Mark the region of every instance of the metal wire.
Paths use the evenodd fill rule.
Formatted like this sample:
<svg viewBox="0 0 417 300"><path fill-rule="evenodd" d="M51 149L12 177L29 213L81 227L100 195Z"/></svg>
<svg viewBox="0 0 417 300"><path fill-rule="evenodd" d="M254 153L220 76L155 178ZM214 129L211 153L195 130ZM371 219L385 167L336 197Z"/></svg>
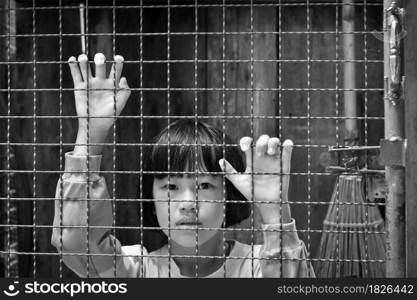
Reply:
<svg viewBox="0 0 417 300"><path fill-rule="evenodd" d="M282 66L280 62L278 65L278 86L279 90L278 99L278 116L280 117L278 120L278 137L282 139L282 91L281 93L282 85ZM281 35L282 29L282 6L278 6L278 30L280 33L278 36L278 60L282 60L282 33ZM283 229L282 222L281 220L279 230L281 231L277 234L280 234L280 243L279 247L280 251L280 256L282 259L283 255L282 231ZM280 268L278 276L282 276L280 275L283 274L283 262L281 259L280 264ZM279 213L282 221L282 200L279 204ZM279 194L282 198L282 181L281 176L279 180L280 182L280 192ZM278 4L282 4L282 1L280 0ZM281 160L280 162L280 168L282 168Z"/></svg>
<svg viewBox="0 0 417 300"><path fill-rule="evenodd" d="M33 70L33 149L33 156L32 154L33 164L32 186L33 192L32 194L33 198L33 206L32 215L33 229L32 234L33 252L36 253L36 196L37 198L36 189L36 156L37 134L36 128L37 102L36 92L37 90L37 84L36 61L36 38L37 37L33 36L32 43ZM35 10L36 4L36 0L33 0L32 4L33 8L32 13L32 17L33 35L36 31L36 15ZM32 267L33 269L33 278L36 278L36 257L34 254Z"/></svg>
<svg viewBox="0 0 417 300"><path fill-rule="evenodd" d="M336 97L335 102L336 100L335 107L336 111L335 113L337 117L340 117L339 106L339 63L336 63L336 83ZM336 268L340 273L340 265L339 261L340 257L340 249L339 240L341 236L337 235L336 240L336 254L337 260L336 264ZM335 57L337 61L339 58L339 34L335 34ZM340 118L336 118L336 145L339 146L339 132L340 128L339 119ZM335 28L338 33L339 27L339 7L336 6L335 11L336 17L336 21ZM340 181L336 180L336 199L339 200L340 193L339 195L340 189L339 182ZM337 223L339 220L339 204L336 207L336 217ZM339 0L336 1L339 3Z"/></svg>
<svg viewBox="0 0 417 300"><path fill-rule="evenodd" d="M10 126L11 104L11 93L9 90L7 93L7 137L6 150L7 160L6 164L7 188L7 202L6 206L7 212L6 211L7 217L7 247L8 251L7 255L6 276L10 278L10 274L11 254L10 252L11 248L11 237L10 233L11 229L11 220L10 215L11 201L10 197L11 193L10 170L11 169L10 162L10 154L11 156L10 147ZM7 61L10 61L11 51L11 39L10 35L11 31L11 10L10 12L11 4L9 0L8 5L9 10L8 13L8 33L9 35L7 39ZM7 67L7 83L8 91L11 87L11 75L10 64Z"/></svg>
<svg viewBox="0 0 417 300"><path fill-rule="evenodd" d="M312 229L308 230L304 229L298 229L294 231L284 229L280 231L274 230L251 228L222 228L220 229L216 227L212 228L206 227L208 228L201 228L200 231L213 231L220 230L226 232L228 231L233 232L237 231L246 232L252 232L250 231L259 232L286 232L323 233L348 233L351 231L345 230L320 230ZM117 226L117 229L137 230L141 227L135 226ZM92 226L91 224L90 228L95 229L114 229L114 226ZM168 230L169 227L162 227L157 227L159 228L151 227L142 227L146 230ZM69 225L67 226L62 226L65 228L86 228L82 225ZM14 227L21 228L33 228L33 225L25 225L19 224ZM38 228L55 228L58 226L44 225L37 225ZM385 231L376 231L372 234L378 234L385 235L388 233ZM357 231L355 232L363 235L369 234L369 231ZM5 227L8 225L1 224L0 227ZM110 256L115 254L102 254L104 255L108 255ZM188 230L186 229L177 229L180 230Z"/></svg>
<svg viewBox="0 0 417 300"><path fill-rule="evenodd" d="M367 48L367 39L366 35L363 36L364 42L363 53L365 62L364 65L364 89L365 87L364 96L364 117L365 115L364 124L364 144L368 146L368 122L367 118L368 114L368 94L366 90L368 86L368 68L367 59L368 55ZM367 0L364 0L363 7L363 27L366 32L367 29ZM369 235L365 234L365 259L368 259L368 251L369 243L368 236ZM368 232L368 206L365 206L365 226L364 230ZM365 202L369 202L368 193L368 185L366 180L364 184L365 192ZM368 277L369 270L369 266L365 264L365 277ZM365 167L368 168L368 162L366 158L365 163Z"/></svg>
<svg viewBox="0 0 417 300"><path fill-rule="evenodd" d="M168 201L164 199L152 198L147 199L143 198L138 199L134 198L118 198L117 201L120 202L137 202L141 201L146 202L165 202ZM310 205L328 205L328 202L320 201L322 202L313 201L315 202L301 201L283 201L282 204L288 204L290 203L295 205L299 204L300 205L312 204ZM346 205L352 205L365 206L363 205L372 206L385 206L385 203L368 203L364 204L354 203L336 203L335 205L343 206ZM247 203L246 200L228 199L227 198L226 203ZM217 199L205 200L201 199L200 202L217 203L223 203L223 200L215 200ZM102 198L98 199L91 199L90 202L99 201L112 201L112 198ZM33 198L27 198L17 197L13 199L24 201L33 201ZM55 200L55 198L37 198L37 201L51 201ZM268 204L275 203L274 201L260 201L260 203ZM7 200L7 197L2 197L0 200ZM172 202L177 202L182 200L172 200Z"/></svg>
<svg viewBox="0 0 417 300"><path fill-rule="evenodd" d="M139 40L139 49L140 63L139 68L140 88L142 89L143 85L143 37L141 34ZM142 200L143 196L143 150L143 146L140 146L139 165L140 170L139 187L139 196ZM139 113L141 118L140 119L140 132L139 130L140 138L140 143L143 144L143 131L144 127L143 120L144 120L143 115L143 99L144 101L143 89L140 92L140 109ZM144 243L144 235L143 220L144 216L143 209L143 203L141 200L140 205L140 244L143 245ZM143 0L140 0L139 23L140 21L140 33L144 32L143 31ZM141 266L140 275L143 279L144 275L144 259L143 261L144 252L143 247L141 247L140 258Z"/></svg>
<svg viewBox="0 0 417 300"><path fill-rule="evenodd" d="M312 7L317 6L340 6L340 4L332 1L326 2L315 2L307 4L306 2L302 3L274 3L276 2L268 3L253 3L253 5L242 3L236 4L232 3L223 5L227 8L254 7L302 7L308 5ZM147 9L151 8L155 9L166 8L169 6L172 8L194 8L194 4L158 4L156 5L117 5L117 9L123 9L142 8ZM55 10L60 8L64 10L71 9L76 10L80 7L76 6L64 5L66 6L43 6L35 7L35 10ZM109 9L113 8L113 5L109 6L101 5L95 5L90 7L91 10L98 9ZM205 8L221 7L221 4L207 4L201 3L198 7ZM369 6L377 6L381 7L384 5L379 1L375 1L367 4ZM33 8L21 7L10 9L13 10L31 10ZM355 6L363 6L363 3L358 2L351 5ZM0 11L5 10L0 8Z"/></svg>
<svg viewBox="0 0 417 300"><path fill-rule="evenodd" d="M116 82L116 71L114 74L114 79L115 85L114 83L113 100L113 113L114 118L113 137L113 142L112 163L113 161L112 170L115 171L116 169L116 142L117 122L116 124L117 116L117 112L116 114L117 109L116 98L117 88L118 82ZM112 17L112 56L114 57L116 54L116 8L115 4L117 3L113 0ZM113 188L112 195L113 195L112 208L113 226L116 227L116 175L117 174L113 173L112 180L112 190ZM116 243L113 243L113 250L114 256L113 261L114 275L115 279L117 277L116 260ZM116 231L114 228L112 232L116 240L117 238Z"/></svg>
<svg viewBox="0 0 417 300"><path fill-rule="evenodd" d="M306 2L302 2L296 3L297 2L280 3L272 2L268 3L267 1L264 3L253 3L252 7L272 7L270 6L279 7L277 6L286 7L300 7L309 5L313 7L314 6L338 6L341 5L332 1L315 2L307 4ZM141 7L145 9L152 8L167 8L169 4L145 5L142 6L138 5L117 5L118 9L124 9L139 8ZM230 3L225 5L226 8L246 7L250 7L251 5L247 3ZM171 8L194 8L194 4L170 4ZM35 8L37 10L55 10L59 8L59 6L40 6ZM111 5L95 5L90 8L91 10L98 9L108 9L114 7ZM206 4L202 3L198 6L202 8L217 7L222 6L219 4ZM384 5L379 1L376 0L368 3L368 6L378 6L380 7ZM60 8L64 9L78 9L78 6L65 5ZM15 8L12 10L33 10L30 8L20 7L19 8ZM359 2L351 4L357 6L362 6L365 4ZM152 0L147 1L152 2Z"/></svg>
<svg viewBox="0 0 417 300"><path fill-rule="evenodd" d="M150 254L146 257L153 258L193 258L194 260L195 256L193 255L166 255ZM319 261L328 261L332 262L336 259L327 259L311 258L307 259L303 258L284 258L283 260L288 261L312 261L310 262ZM22 255L42 256L44 255L51 256L55 256L59 253L43 252L16 252L17 254ZM372 259L368 260L350 259L341 259L341 261L346 262L356 262L379 263L383 263L385 260ZM89 257L112 257L114 254L98 254L92 253ZM227 258L231 260L234 259L247 259L247 257L241 256L230 256ZM84 256L84 253L68 253L68 256ZM262 258L260 257L256 259L263 260L281 260L280 258ZM205 256L201 255L200 258L220 258L223 256ZM117 255L117 257L135 257L132 255ZM0 251L3 255L6 251Z"/></svg>
<svg viewBox="0 0 417 300"><path fill-rule="evenodd" d="M365 34L363 37L363 55L365 60L364 67L365 84L364 101L364 113L365 117L364 124L364 140L366 147L368 144L368 92L365 90L368 86L368 42ZM367 22L368 22L367 15L368 11L367 10L367 0L364 0L363 7L363 29L367 30L368 27ZM368 259L368 253L369 243L368 236L369 235L365 234L365 259ZM365 231L368 231L368 206L365 206ZM365 179L365 201L367 202L369 201L368 192L369 187ZM369 270L369 266L365 264L365 277L368 277ZM365 160L365 168L369 167L368 166L368 160Z"/></svg>
<svg viewBox="0 0 417 300"><path fill-rule="evenodd" d="M168 5L167 6L167 61L168 59L167 68L167 117L168 115L167 121L168 123L167 128L168 132L167 134L168 138L167 159L167 170L169 171L167 178L169 186L171 182L171 174L170 170L171 166L171 161L170 163L171 155L170 148L171 144L170 125L171 105L170 90L171 92L170 77L170 65L169 60L170 62L171 42L170 38L171 30L171 1L167 0ZM170 190L168 190L168 222L169 226L168 231L168 277L171 278L172 276L172 267L171 265L172 261L171 236L171 197Z"/></svg>
<svg viewBox="0 0 417 300"><path fill-rule="evenodd" d="M10 89L10 91L15 92L38 92L36 91L46 92L59 91L59 88L43 88L33 89L28 88L26 89ZM334 88L283 88L280 90L285 91L334 91ZM278 88L253 88L253 90L249 88L226 88L226 91L278 91ZM197 90L198 91L221 91L221 88L196 88L198 89L190 88L175 88L171 87L169 91L193 91ZM167 91L167 88L143 88L142 91ZM340 89L338 90L351 91L365 91L365 89L358 88L354 89ZM380 92L384 89L378 88L368 88L368 91L376 91ZM70 89L64 88L63 91L76 91L76 89ZM137 91L140 89L132 88L131 91ZM7 91L7 89L0 89L0 91Z"/></svg>
<svg viewBox="0 0 417 300"><path fill-rule="evenodd" d="M199 59L198 62L201 63L250 63L250 60L242 59L224 59L220 60L216 59ZM365 60L358 59L354 60L350 59L338 59L334 60L330 59L311 59L310 62L329 63L347 63L351 62L358 63L365 63ZM161 60L142 60L143 63L156 64L165 64L169 61L171 63L194 63L194 60L184 59L175 59L165 60L159 59ZM253 62L263 62L268 63L279 62L283 63L306 62L306 59L254 59ZM37 61L37 64L41 65L44 64L62 64L67 62L58 60L50 60L48 61ZM5 64L9 65L14 64L33 64L29 61L11 61L9 62L0 62L0 64ZM142 62L139 60L127 60L123 63L128 64L136 64ZM383 63L383 60L378 60L367 60L366 63ZM136 36L143 38L143 34L142 36L139 32ZM31 38L35 35L30 35ZM45 36L39 35L43 37Z"/></svg>
<svg viewBox="0 0 417 300"><path fill-rule="evenodd" d="M60 226L61 226L59 234L59 250L60 254L59 261L59 277L62 278L63 264L63 238L62 240L63 234L63 198L63 175L64 171L63 166L63 123L62 125L63 117L62 119L63 114L62 91L62 63L59 66L59 86L60 90L59 95L59 144L60 142L59 151L59 166L60 174L59 183L60 181L59 218ZM59 31L60 35L59 40L59 60L62 61L63 54L62 53L62 17L62 9L59 9ZM62 0L59 0L59 6L62 6Z"/></svg>
<svg viewBox="0 0 417 300"><path fill-rule="evenodd" d="M199 199L198 194L199 188L198 173L199 175L198 156L198 139L197 141L198 133L198 90L197 92L198 84L198 36L197 34L199 30L198 23L198 0L195 0L194 5L194 27L195 31L194 40L194 100L194 137L196 146L195 147L195 162L194 166L195 172L194 176L195 184L194 191L195 189L195 204L196 210L195 219L196 223L199 223ZM199 278L199 269L198 265L199 261L199 228L197 227L195 231L195 272L194 276Z"/></svg>
<svg viewBox="0 0 417 300"><path fill-rule="evenodd" d="M254 18L253 14L254 14L253 0L250 0L250 28L251 32L250 39L250 117L250 137L254 138L254 108L254 63L253 61L254 57L254 39L253 35L254 29ZM254 232L255 222L254 218L255 214L255 201L254 196L255 192L254 179L254 157L253 144L249 146L252 147L251 156L251 191L250 208L251 206L250 218L251 230L250 234L251 250L251 274L253 278L255 276L254 265Z"/></svg>
<svg viewBox="0 0 417 300"><path fill-rule="evenodd" d="M226 157L226 146L225 148L226 140L226 121L225 117L227 113L225 89L226 85L226 71L225 64L226 63L222 62L222 90L221 94L222 106L222 140L223 144L222 147L222 151L223 157ZM226 11L225 0L222 0L222 52L221 56L223 61L225 60L226 46L226 34L225 36L226 28ZM222 177L223 201L223 222L222 227L225 228L226 226L226 180L225 176ZM226 264L227 258L227 247L226 240L225 231L222 231L223 251L223 270L224 274L223 276L225 279L227 272ZM223 163L223 170L225 170L226 166L225 160Z"/></svg>
<svg viewBox="0 0 417 300"><path fill-rule="evenodd" d="M274 119L301 120L308 118L305 116L253 116L253 119ZM200 116L199 119L250 119L252 116L238 115L233 116ZM364 120L366 117L341 117L323 116L317 117L311 116L310 119L323 120L344 120L349 119ZM118 119L167 119L166 116L150 115L145 115L141 118L140 116L119 116ZM36 119L59 119L59 116L37 116ZM14 116L10 116L10 119L17 119L34 118L31 116L22 116L16 115ZM172 115L171 118L180 119L190 119L190 116L178 116ZM365 119L372 120L384 120L384 117L368 117ZM62 119L78 119L77 117L71 116L62 116ZM37 143L40 145L59 145L56 143ZM131 143L128 145L147 145L144 143ZM15 145L27 145L30 143L15 143ZM100 117L91 116L90 119L99 118L104 118ZM74 143L67 143L63 145L74 145ZM128 143L118 143L118 145L124 145ZM106 145L105 143L97 143L95 144ZM228 144L225 146L233 146L233 144ZM310 145L299 145L302 146L307 147ZM195 144L184 144L190 146ZM216 145L214 144L204 144L207 145ZM150 145L155 145L153 144L147 143ZM317 146L323 146L322 144ZM3 144L5 143L0 143L0 145Z"/></svg>
<svg viewBox="0 0 417 300"><path fill-rule="evenodd" d="M86 248L86 277L89 278L90 276L90 257L91 253L90 248L90 202L90 186L91 182L90 179L90 175L91 174L87 173L86 198L87 205L86 206L86 241L85 240ZM86 135L87 142L86 149L86 167L88 172L90 171L90 88L89 69L87 66L87 75L84 79L86 82L87 104L86 110L87 114ZM82 42L85 41L85 55L89 56L89 41L88 37L89 27L89 0L86 0L85 5L85 29L81 27L81 31L86 33L85 40L83 36Z"/></svg>
<svg viewBox="0 0 417 300"><path fill-rule="evenodd" d="M194 172L190 171L176 172L175 173L166 171L142 171L143 174L175 176L190 175L194 175ZM373 173L378 174L384 174L384 171L379 172L375 170L366 170L368 169L355 170L340 168L342 174L346 173L347 174ZM305 176L309 175L320 176L333 176L333 174L317 172L292 172L290 176ZM10 172L17 173L35 173L42 174L48 173L52 174L54 173L59 174L59 171L51 171L35 170L37 171L29 170L9 170ZM101 174L110 174L114 173L119 174L140 174L140 171L124 171L102 171ZM232 173L218 172L205 172L201 171L200 174L213 175L228 175ZM277 173L265 172L257 172L252 174L261 175L277 175ZM84 171L85 174L96 173L96 171ZM80 173L75 171L67 171L68 174L75 173ZM0 170L0 173L7 173L6 170Z"/></svg>
<svg viewBox="0 0 417 300"><path fill-rule="evenodd" d="M311 64L310 60L311 54L311 36L309 33L306 40L307 58L307 85L309 89L311 86ZM311 96L310 89L307 93L307 144L310 145L311 143L311 118L310 120L311 112ZM308 202L311 202L311 149L309 146L307 149L307 168L308 172L307 177L307 192ZM311 217L311 209L309 204L307 204L307 228L308 232L307 237L307 253L311 253L310 227ZM309 32L311 31L310 8L310 2L311 1L307 0L306 13L306 21L307 31ZM308 276L310 276L310 268L308 271Z"/></svg>

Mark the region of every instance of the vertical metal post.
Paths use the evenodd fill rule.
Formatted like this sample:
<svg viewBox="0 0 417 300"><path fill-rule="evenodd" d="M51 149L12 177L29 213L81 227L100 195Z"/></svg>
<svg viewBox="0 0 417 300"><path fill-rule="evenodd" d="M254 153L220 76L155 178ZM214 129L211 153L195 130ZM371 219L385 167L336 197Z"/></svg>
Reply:
<svg viewBox="0 0 417 300"><path fill-rule="evenodd" d="M358 139L357 109L356 91L354 91L356 83L356 62L345 62L343 65L343 86L345 90L344 93L344 107L345 117L349 118L345 120L345 143L350 146L353 145L357 145ZM354 1L350 0L343 0L342 15L343 23L342 21L343 31L343 47L344 59L352 61L356 60L355 53L355 34L353 33L355 30L355 12Z"/></svg>
<svg viewBox="0 0 417 300"><path fill-rule="evenodd" d="M384 35L389 38L384 44L384 91L385 139L391 142L404 141L404 102L402 92L401 39L399 39L401 28L402 17L402 12L398 5L402 1L390 0L384 0ZM405 277L405 168L401 165L386 165L385 169L388 186L388 196L386 206L387 240L387 250L386 273L386 277Z"/></svg>

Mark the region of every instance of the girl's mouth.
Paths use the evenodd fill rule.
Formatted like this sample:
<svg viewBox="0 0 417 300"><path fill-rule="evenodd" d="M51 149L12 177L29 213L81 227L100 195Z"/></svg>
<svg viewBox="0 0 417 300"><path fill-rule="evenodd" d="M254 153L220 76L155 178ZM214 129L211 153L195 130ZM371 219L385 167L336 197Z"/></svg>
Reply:
<svg viewBox="0 0 417 300"><path fill-rule="evenodd" d="M195 218L193 216L192 218L186 217L188 218L183 218L176 222L175 224L178 226L200 226L203 224Z"/></svg>

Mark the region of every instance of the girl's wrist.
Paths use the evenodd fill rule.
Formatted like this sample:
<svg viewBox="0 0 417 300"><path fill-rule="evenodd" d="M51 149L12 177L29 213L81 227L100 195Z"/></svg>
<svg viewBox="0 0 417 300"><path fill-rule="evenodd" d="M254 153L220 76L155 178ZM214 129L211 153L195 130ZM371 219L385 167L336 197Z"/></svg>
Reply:
<svg viewBox="0 0 417 300"><path fill-rule="evenodd" d="M262 220L264 224L269 224L290 223L291 221L291 216L290 209L288 204L283 204L278 203L274 204L258 204L257 206L259 210L262 217Z"/></svg>
<svg viewBox="0 0 417 300"><path fill-rule="evenodd" d="M102 152L102 147L101 143L104 143L107 135L107 133L94 133L90 131L90 135L87 137L87 130L80 128L78 132L74 149L73 155L100 155Z"/></svg>
<svg viewBox="0 0 417 300"><path fill-rule="evenodd" d="M113 123L109 124L102 122L98 124L95 122L87 122L87 120L83 119L79 119L78 126L78 133L87 134L87 128L91 136L95 136L99 137L103 136L107 136L108 133L113 125Z"/></svg>
<svg viewBox="0 0 417 300"><path fill-rule="evenodd" d="M101 155L102 151L102 146L89 146L88 150L87 151L87 146L81 145L77 145L75 147L74 146L73 155L77 156L96 155Z"/></svg>

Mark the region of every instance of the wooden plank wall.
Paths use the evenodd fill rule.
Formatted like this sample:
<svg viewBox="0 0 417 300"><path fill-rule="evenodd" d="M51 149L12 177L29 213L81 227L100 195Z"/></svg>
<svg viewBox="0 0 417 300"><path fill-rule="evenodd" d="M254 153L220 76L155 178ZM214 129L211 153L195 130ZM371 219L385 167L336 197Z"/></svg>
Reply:
<svg viewBox="0 0 417 300"><path fill-rule="evenodd" d="M255 121L254 130L255 136L263 132L291 139L298 145L328 145L336 144L337 121L330 119L306 119L308 111L312 117L336 116L336 91L284 91L280 93L268 91L253 93L255 115L295 117L282 119L280 125L273 119ZM13 93L12 114L26 117L12 120L13 142L33 143L33 103L36 96L36 115L52 118L36 118L36 139L38 143L74 143L77 127L75 118L62 118L62 132L59 126L60 104L63 116L75 116L73 95L68 91L31 91ZM254 87L307 88L307 35L300 33L282 34L281 59L305 60L301 62L265 63L254 63ZM70 56L80 54L80 38L67 36L60 41L58 37L36 37L36 88L72 88L72 83L66 63L62 64L62 81L60 81L60 48L63 62ZM53 201L31 201L32 196L53 198L59 174L53 173L36 173L36 189L33 190L34 177L32 173L19 173L18 197L27 197L30 201L20 201L20 224L32 224L32 215L36 210L36 225L51 225L53 218ZM290 188L290 201L329 201L335 176L293 175ZM311 256L315 257L321 233L313 232L308 236L304 231L308 229L320 230L328 205L293 204L291 209L301 236L308 246ZM34 87L33 37L18 37L18 60L29 63L16 65L16 80L12 87L30 89ZM309 165L311 172L325 172L319 161L323 147L311 147L309 158L306 147L298 147L293 151L292 172L306 173ZM106 176L110 191L117 198L134 199L138 197L139 175L130 173L115 176L115 186L111 174ZM333 88L337 87L335 63L312 63L310 65L310 88ZM335 34L311 34L310 39L310 59L336 59ZM251 87L250 62L225 64L225 87ZM251 93L242 91L226 91L226 109L227 116L250 116ZM335 31L335 7L310 7L311 31ZM250 35L226 35L225 59L250 59ZM170 63L170 87L194 88L194 63ZM259 59L277 59L279 52L277 34L262 34L254 37L254 58ZM220 63L198 63L197 87L222 87L222 67ZM192 35L170 35L170 59L195 59L194 39ZM302 6L282 8L282 31L306 31L306 8ZM222 59L222 35L198 35L198 59ZM162 88L167 87L167 63L144 63L143 87ZM36 170L60 170L60 146L36 146ZM222 100L220 91L198 91L198 115L214 116L222 114ZM166 91L144 91L142 114L150 116L167 115ZM165 60L167 56L167 35L143 37L143 58L147 60ZM116 129L117 143L136 143L140 141L140 120L136 117L118 120ZM194 91L171 91L171 115L194 116ZM116 170L139 171L139 147L116 146ZM171 9L171 32L191 32L195 31L194 8L186 9ZM226 31L250 31L250 14L247 8L227 8L226 13ZM116 36L114 46L115 52L124 56L126 61L139 61L139 36ZM167 9L145 9L143 22L144 32L167 32ZM139 33L139 9L134 9L116 10L116 32ZM59 33L59 20L57 10L36 10L36 34ZM221 7L198 10L198 31L220 31L222 27ZM254 9L254 31L276 31L278 24L276 8ZM130 201L117 204L117 226L139 226L138 204ZM112 11L91 9L89 13L89 32L112 32ZM37 255L35 262L38 276L59 276L59 257L52 255ZM382 92L359 92L358 97L362 110L366 102L368 115L382 116ZM244 118L227 119L226 130L236 142L242 136L251 134L251 121ZM56 253L50 244L51 228L36 227L35 251ZM89 53L100 51L111 57L113 53L112 37L89 37ZM143 141L150 141L167 123L166 119L146 118L143 122ZM62 32L67 33L79 33L78 9L62 11ZM19 169L31 171L34 167L32 146L18 146L16 150ZM367 68L368 87L382 88L382 63L368 63ZM368 144L375 145L383 134L383 122L367 120ZM32 34L32 11L18 11L18 34ZM131 87L140 88L139 63L125 63L124 73ZM123 112L124 116L140 116L140 93L134 90ZM381 29L381 8L369 6L367 16L367 30ZM368 59L382 59L382 42L367 34ZM33 251L33 231L29 228L19 229L22 251ZM140 239L138 230L117 230L117 236L123 244L139 243ZM20 269L22 276L31 276L34 260L32 255L21 255L26 263ZM102 170L113 170L112 147L105 147ZM357 87L365 87L365 65L359 62ZM358 34L357 59L364 58L364 38ZM357 9L357 28L363 28L364 13ZM344 122L340 121L338 132L342 144ZM340 89L342 81L342 64L338 64ZM153 249L158 244L148 238L145 242ZM63 276L74 275L63 266ZM343 102L339 93L339 117ZM221 125L221 119L212 119L211 123ZM63 146L63 152L70 151L72 146Z"/></svg>

